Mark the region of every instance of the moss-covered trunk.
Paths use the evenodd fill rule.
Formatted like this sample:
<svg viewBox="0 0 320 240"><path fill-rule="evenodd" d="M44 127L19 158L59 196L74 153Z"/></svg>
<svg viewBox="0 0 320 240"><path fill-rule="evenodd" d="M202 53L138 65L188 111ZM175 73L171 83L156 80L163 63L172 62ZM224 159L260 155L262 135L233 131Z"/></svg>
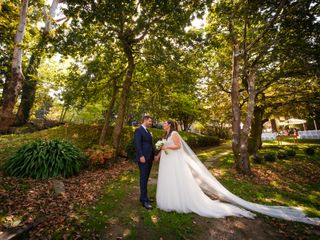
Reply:
<svg viewBox="0 0 320 240"><path fill-rule="evenodd" d="M263 127L263 123L265 122L262 121L263 113L264 112L262 107L256 106L254 108L254 117L252 122L249 140L248 144L249 144L248 148L249 154L254 154L260 149L262 144L261 137Z"/></svg>

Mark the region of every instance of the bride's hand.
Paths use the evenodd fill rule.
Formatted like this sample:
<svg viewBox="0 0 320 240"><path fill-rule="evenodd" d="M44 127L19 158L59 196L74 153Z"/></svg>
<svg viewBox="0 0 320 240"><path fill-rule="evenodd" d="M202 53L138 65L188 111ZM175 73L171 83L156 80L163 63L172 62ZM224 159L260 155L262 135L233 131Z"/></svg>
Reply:
<svg viewBox="0 0 320 240"><path fill-rule="evenodd" d="M167 148L167 146L163 146L162 145L161 150L166 150Z"/></svg>
<svg viewBox="0 0 320 240"><path fill-rule="evenodd" d="M160 154L159 154L154 157L154 161L159 162L160 160Z"/></svg>

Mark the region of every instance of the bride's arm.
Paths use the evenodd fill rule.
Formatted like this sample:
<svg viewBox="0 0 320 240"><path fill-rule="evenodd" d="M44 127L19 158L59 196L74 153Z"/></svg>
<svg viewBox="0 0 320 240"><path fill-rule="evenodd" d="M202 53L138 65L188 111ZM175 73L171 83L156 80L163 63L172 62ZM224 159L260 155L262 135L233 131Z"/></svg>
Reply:
<svg viewBox="0 0 320 240"><path fill-rule="evenodd" d="M181 148L181 143L179 135L177 133L173 133L172 135L172 139L174 143L173 145L165 146L164 146L160 149L165 150L167 149L176 150Z"/></svg>

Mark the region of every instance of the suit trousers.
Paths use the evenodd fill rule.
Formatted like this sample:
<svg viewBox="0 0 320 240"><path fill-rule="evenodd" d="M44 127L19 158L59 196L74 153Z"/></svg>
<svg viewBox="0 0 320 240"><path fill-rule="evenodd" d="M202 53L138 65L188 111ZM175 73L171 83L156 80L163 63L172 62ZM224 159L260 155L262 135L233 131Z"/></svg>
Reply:
<svg viewBox="0 0 320 240"><path fill-rule="evenodd" d="M153 162L149 160L144 163L138 162L138 164L140 172L140 202L144 203L145 202L149 202L147 187L148 181L152 166Z"/></svg>

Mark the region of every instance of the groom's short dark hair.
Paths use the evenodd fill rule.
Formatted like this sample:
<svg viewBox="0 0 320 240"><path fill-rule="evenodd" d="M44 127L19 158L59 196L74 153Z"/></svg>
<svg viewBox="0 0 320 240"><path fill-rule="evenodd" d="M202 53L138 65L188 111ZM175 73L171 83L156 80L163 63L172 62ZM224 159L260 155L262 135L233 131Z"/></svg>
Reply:
<svg viewBox="0 0 320 240"><path fill-rule="evenodd" d="M142 119L142 124L145 120L152 119L152 117L148 115L145 115Z"/></svg>

